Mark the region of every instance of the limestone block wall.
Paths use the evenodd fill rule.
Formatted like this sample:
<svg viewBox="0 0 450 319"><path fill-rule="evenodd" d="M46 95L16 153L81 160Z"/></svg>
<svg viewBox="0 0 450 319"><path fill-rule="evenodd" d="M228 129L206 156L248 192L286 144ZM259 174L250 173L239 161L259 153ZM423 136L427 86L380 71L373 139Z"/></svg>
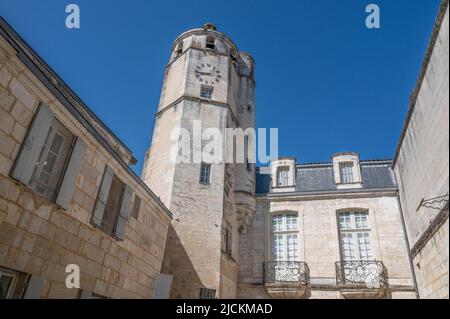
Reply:
<svg viewBox="0 0 450 319"><path fill-rule="evenodd" d="M31 72L16 56L16 52L4 38L0 36L0 266L41 277L45 280L40 296L44 298L77 298L79 289L67 289L65 285L66 276L65 267L69 264L77 264L80 268L81 289L106 297L117 298L152 298L155 276L160 272L170 217L164 207L106 150L73 116L60 102ZM26 186L17 183L9 175L27 131L40 102L47 104L58 120L73 134L83 139L87 146L80 173L76 180L76 188L68 210L63 210L39 195ZM126 227L124 241L119 241L90 225L90 220L106 163L124 183L129 185L142 200L140 213L137 220L130 216Z"/></svg>
<svg viewBox="0 0 450 319"><path fill-rule="evenodd" d="M417 211L419 205L423 199L429 199L446 194L449 190L449 70L449 52L448 7L445 16L428 64L423 81L421 85L413 111L398 153L394 168L399 185L401 199L407 225L411 247L417 241L437 212L432 210Z"/></svg>
<svg viewBox="0 0 450 319"><path fill-rule="evenodd" d="M449 262L449 222L448 219L445 223L420 251L414 259L415 270L421 298L448 298L449 294L448 288L449 278L448 268Z"/></svg>
<svg viewBox="0 0 450 319"><path fill-rule="evenodd" d="M449 34L448 1L443 1L437 21L416 88L413 94L407 120L401 137L394 164L394 169L399 187L399 191L409 238L411 249L415 251L423 249L418 255L413 255L420 295L424 298L434 298L449 297L448 274L448 238L449 232L448 221L441 226L439 230L429 230L430 226L439 214L439 209L421 207L421 201L448 194L449 190Z"/></svg>
<svg viewBox="0 0 450 319"><path fill-rule="evenodd" d="M320 287L327 286L332 287L336 285L336 279L335 262L340 260L340 250L337 217L337 211L345 209L360 209L368 212L372 247L375 259L383 262L388 271L391 291L402 291L406 289L410 297L414 296L413 285L397 199L394 193L388 194L354 195L350 196L341 195L336 197L320 198L297 198L293 196L288 199L257 197L257 204L256 213L245 234L241 234L240 243L240 260L239 286L246 289L237 291L239 296L248 296L249 292L257 288L248 289L248 285L261 285L263 281L263 262L270 260L271 241L270 236L270 218L271 214L282 212L297 212L299 220L299 252L300 260L307 263L310 270L312 291L323 291L312 293L311 297L325 295L332 298L337 292L324 292ZM258 292L256 296L262 294Z"/></svg>

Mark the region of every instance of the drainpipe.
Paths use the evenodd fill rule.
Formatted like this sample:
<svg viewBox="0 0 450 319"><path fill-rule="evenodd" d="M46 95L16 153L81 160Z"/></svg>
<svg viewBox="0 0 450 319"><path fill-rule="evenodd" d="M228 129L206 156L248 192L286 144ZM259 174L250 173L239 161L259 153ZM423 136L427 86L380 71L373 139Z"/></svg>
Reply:
<svg viewBox="0 0 450 319"><path fill-rule="evenodd" d="M408 257L410 268L412 274L412 278L415 292L416 296L416 299L420 299L420 296L417 283L415 271L411 253L408 235L402 206L399 195L399 193L397 190L397 200L400 212L400 216L405 240Z"/></svg>

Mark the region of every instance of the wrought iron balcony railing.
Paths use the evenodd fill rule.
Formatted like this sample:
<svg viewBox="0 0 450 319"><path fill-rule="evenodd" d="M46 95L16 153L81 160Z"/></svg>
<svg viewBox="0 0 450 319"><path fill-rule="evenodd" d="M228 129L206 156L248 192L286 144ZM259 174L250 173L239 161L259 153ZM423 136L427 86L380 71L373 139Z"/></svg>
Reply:
<svg viewBox="0 0 450 319"><path fill-rule="evenodd" d="M272 261L270 262L266 262L263 264L264 270L264 283L295 283L299 284L303 286L308 286L310 281L310 276L309 269L308 265L304 262L294 261Z"/></svg>
<svg viewBox="0 0 450 319"><path fill-rule="evenodd" d="M336 279L338 287L353 288L379 288L383 286L388 287L388 277L387 270L381 261L367 261L359 260L357 261L344 261L336 262Z"/></svg>

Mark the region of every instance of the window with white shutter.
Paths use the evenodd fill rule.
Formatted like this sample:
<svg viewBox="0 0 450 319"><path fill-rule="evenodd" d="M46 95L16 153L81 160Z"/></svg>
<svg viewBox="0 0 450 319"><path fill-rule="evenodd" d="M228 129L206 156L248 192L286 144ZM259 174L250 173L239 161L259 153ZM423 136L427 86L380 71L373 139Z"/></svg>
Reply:
<svg viewBox="0 0 450 319"><path fill-rule="evenodd" d="M52 200L54 195L66 161L74 137L60 122L55 119L54 118L48 130L38 158L35 164L32 176L29 182L29 186L37 192L45 197L49 200Z"/></svg>
<svg viewBox="0 0 450 319"><path fill-rule="evenodd" d="M41 195L61 207L67 209L73 196L75 189L76 178L79 174L86 149L86 145L81 138L77 138L60 122L55 117L49 108L44 104L40 104L25 138L10 174L15 179L28 186Z"/></svg>
<svg viewBox="0 0 450 319"><path fill-rule="evenodd" d="M106 233L111 235L120 240L124 240L125 229L128 219L129 212L131 208L131 203L133 196L133 192L130 186L123 183L110 167L106 166L100 187L98 193L96 202L91 220L92 224L99 228Z"/></svg>

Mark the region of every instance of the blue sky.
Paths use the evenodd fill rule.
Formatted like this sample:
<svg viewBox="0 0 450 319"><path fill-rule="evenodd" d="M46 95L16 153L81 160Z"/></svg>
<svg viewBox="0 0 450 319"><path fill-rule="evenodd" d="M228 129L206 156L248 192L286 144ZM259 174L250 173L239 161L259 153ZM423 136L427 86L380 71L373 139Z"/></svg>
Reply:
<svg viewBox="0 0 450 319"><path fill-rule="evenodd" d="M328 161L332 153L340 151L357 151L363 159L389 158L393 156L408 105L408 100L415 83L439 6L440 0L425 0L261 1L251 0L205 1L201 0L179 1L34 0L1 0L0 13L12 26L116 134L133 152L139 162L135 169L139 174L145 152L150 142L163 76L163 69L168 60L172 42L181 32L211 22L235 41L241 51L249 51L256 60L255 72L256 84L255 99L256 127L279 127L279 155L298 157L297 162L315 162ZM65 7L70 3L79 4L81 11L81 29L71 31L65 27ZM381 30L365 29L365 7L370 3L379 4L381 11Z"/></svg>

